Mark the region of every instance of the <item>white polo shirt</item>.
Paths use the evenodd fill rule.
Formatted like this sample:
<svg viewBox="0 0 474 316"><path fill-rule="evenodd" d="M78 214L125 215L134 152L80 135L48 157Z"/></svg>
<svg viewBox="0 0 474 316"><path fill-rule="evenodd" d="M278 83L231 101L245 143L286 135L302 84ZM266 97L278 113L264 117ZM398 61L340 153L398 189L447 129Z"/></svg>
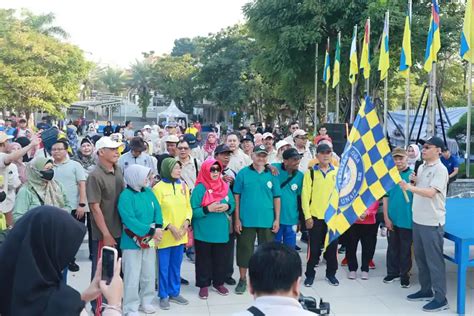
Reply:
<svg viewBox="0 0 474 316"><path fill-rule="evenodd" d="M315 314L303 309L300 303L296 299L288 297L278 296L262 296L256 298L253 305L260 310L263 314L271 316L306 316L315 315ZM246 311L241 312L233 314L233 316L252 316L253 314L246 310Z"/></svg>

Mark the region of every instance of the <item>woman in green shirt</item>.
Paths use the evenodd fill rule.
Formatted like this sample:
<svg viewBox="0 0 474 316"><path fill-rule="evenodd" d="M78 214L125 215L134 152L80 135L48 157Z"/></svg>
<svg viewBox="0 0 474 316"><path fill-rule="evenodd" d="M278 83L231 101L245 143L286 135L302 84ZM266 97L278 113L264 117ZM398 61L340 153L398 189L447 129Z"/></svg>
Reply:
<svg viewBox="0 0 474 316"><path fill-rule="evenodd" d="M35 158L28 164L26 173L27 177L27 181L20 189L16 197L15 205L13 213L14 220L15 222L28 211L35 207L43 205L49 205L64 209L70 209L63 187L53 179L54 177L53 163L51 159L40 156Z"/></svg>
<svg viewBox="0 0 474 316"><path fill-rule="evenodd" d="M224 285L226 269L226 263L230 254L228 247L231 219L230 215L234 210L235 203L232 193L229 189L228 184L222 180L221 174L223 169L221 163L212 158L206 160L202 165L191 198L191 204L193 211L193 218L192 223L194 234L196 258L196 286L200 287L199 296L202 299L207 299L208 295L208 287L212 284L217 293L224 296L228 295L229 291Z"/></svg>

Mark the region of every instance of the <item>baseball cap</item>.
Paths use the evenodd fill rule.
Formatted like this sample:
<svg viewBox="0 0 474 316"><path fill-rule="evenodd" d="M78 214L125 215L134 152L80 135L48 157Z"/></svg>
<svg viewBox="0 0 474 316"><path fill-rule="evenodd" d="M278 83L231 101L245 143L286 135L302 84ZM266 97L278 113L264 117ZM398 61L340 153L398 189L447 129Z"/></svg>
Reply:
<svg viewBox="0 0 474 316"><path fill-rule="evenodd" d="M192 150L198 146L197 138L192 134L184 134L183 136L183 140L187 142Z"/></svg>
<svg viewBox="0 0 474 316"><path fill-rule="evenodd" d="M217 146L214 152L215 155L223 153L230 153L233 151L227 146L229 145L223 144Z"/></svg>
<svg viewBox="0 0 474 316"><path fill-rule="evenodd" d="M264 139L271 138L272 138L273 140L274 136L272 133L268 132L267 132L263 134L262 138Z"/></svg>
<svg viewBox="0 0 474 316"><path fill-rule="evenodd" d="M151 129L151 126L150 125L146 125L142 128L145 129Z"/></svg>
<svg viewBox="0 0 474 316"><path fill-rule="evenodd" d="M286 150L285 150L282 155L283 159L288 159L298 157L296 158L300 158L303 156L294 148L290 148Z"/></svg>
<svg viewBox="0 0 474 316"><path fill-rule="evenodd" d="M104 148L112 148L114 149L123 146L123 144L119 142L114 141L109 137L101 137L95 144L96 149L98 150Z"/></svg>
<svg viewBox="0 0 474 316"><path fill-rule="evenodd" d="M326 144L321 144L317 146L317 153L332 152L332 150L330 146Z"/></svg>
<svg viewBox="0 0 474 316"><path fill-rule="evenodd" d="M292 135L293 138L296 138L298 136L306 136L307 134L307 132L302 129L299 129L295 131Z"/></svg>
<svg viewBox="0 0 474 316"><path fill-rule="evenodd" d="M439 148L444 149L445 147L444 141L441 138L434 136L424 142L425 144L432 145Z"/></svg>
<svg viewBox="0 0 474 316"><path fill-rule="evenodd" d="M241 142L248 141L254 142L253 141L253 140L251 136L247 134L246 136L245 134L245 136L241 138Z"/></svg>
<svg viewBox="0 0 474 316"><path fill-rule="evenodd" d="M135 137L130 140L130 146L131 150L138 151L142 152L146 150L146 146L144 140L140 137Z"/></svg>
<svg viewBox="0 0 474 316"><path fill-rule="evenodd" d="M283 147L283 146L290 145L286 140L280 140L282 141L278 141L276 145L276 150L279 151L279 149Z"/></svg>
<svg viewBox="0 0 474 316"><path fill-rule="evenodd" d="M392 150L392 155L393 157L398 156L406 157L407 155L407 154L406 150L400 147L397 147Z"/></svg>
<svg viewBox="0 0 474 316"><path fill-rule="evenodd" d="M13 138L13 136L11 135L7 135L5 132L1 131L0 132L0 143L3 143Z"/></svg>
<svg viewBox="0 0 474 316"><path fill-rule="evenodd" d="M164 142L177 143L179 142L179 138L175 135L169 135L166 137L166 141Z"/></svg>
<svg viewBox="0 0 474 316"><path fill-rule="evenodd" d="M255 147L253 152L256 154L264 154L268 155L268 153L264 145L260 145Z"/></svg>

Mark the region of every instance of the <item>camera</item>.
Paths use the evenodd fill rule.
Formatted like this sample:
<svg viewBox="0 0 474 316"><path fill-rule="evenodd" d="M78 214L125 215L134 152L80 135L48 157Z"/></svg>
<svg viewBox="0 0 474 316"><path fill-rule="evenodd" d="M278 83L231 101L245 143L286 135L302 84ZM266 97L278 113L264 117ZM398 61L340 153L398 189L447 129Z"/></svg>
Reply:
<svg viewBox="0 0 474 316"><path fill-rule="evenodd" d="M298 300L301 305L304 309L314 313L318 315L329 315L330 311L330 305L328 302L324 302L322 298L320 298L319 307L316 298L300 294Z"/></svg>

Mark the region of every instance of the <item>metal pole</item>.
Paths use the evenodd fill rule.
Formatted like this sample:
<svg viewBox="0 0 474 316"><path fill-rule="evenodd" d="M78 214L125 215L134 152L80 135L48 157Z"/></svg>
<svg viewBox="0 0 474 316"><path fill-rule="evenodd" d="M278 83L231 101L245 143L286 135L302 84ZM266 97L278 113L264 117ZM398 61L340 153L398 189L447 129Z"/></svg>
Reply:
<svg viewBox="0 0 474 316"><path fill-rule="evenodd" d="M325 123L328 123L328 94L329 88L329 84L330 83L326 84L326 88L325 105Z"/></svg>
<svg viewBox="0 0 474 316"><path fill-rule="evenodd" d="M466 177L469 178L470 176L470 153L471 147L470 149L471 137L471 118L472 96L472 63L468 61L468 96L467 113L467 117L466 150Z"/></svg>
<svg viewBox="0 0 474 316"><path fill-rule="evenodd" d="M383 131L385 136L387 136L388 115L388 73L387 71L387 75L384 80L384 120ZM386 14L386 20L389 21L389 11L387 11ZM388 27L387 31L387 33L389 29ZM384 43L380 44L383 45L384 45ZM387 35L388 36L389 36L388 32Z"/></svg>
<svg viewBox="0 0 474 316"><path fill-rule="evenodd" d="M410 121L409 117L410 99L410 72L408 71L406 83L405 102L405 108L406 113L405 122L405 148L409 148L408 147L410 140Z"/></svg>
<svg viewBox="0 0 474 316"><path fill-rule="evenodd" d="M314 128L313 135L316 136L317 130L318 112L317 108L318 104L318 89L317 85L318 79L318 56L319 44L317 43L315 47L315 72L314 91L314 97L315 101L314 106Z"/></svg>
<svg viewBox="0 0 474 316"><path fill-rule="evenodd" d="M350 120L351 125L354 121L355 117L355 83L353 83L351 89L351 97Z"/></svg>
<svg viewBox="0 0 474 316"><path fill-rule="evenodd" d="M431 86L431 102L429 110L430 110L429 115L430 113L429 119L430 125L430 131L428 135L429 136L436 136L436 105L437 101L436 94L436 63L433 63L432 67Z"/></svg>
<svg viewBox="0 0 474 316"><path fill-rule="evenodd" d="M366 96L370 96L370 90L369 92L370 86L370 75L366 80L365 84ZM368 56L371 56L369 55L370 49L370 18L368 18L369 37L369 49ZM369 57L368 63L370 63L370 59ZM365 69L364 70L365 72Z"/></svg>
<svg viewBox="0 0 474 316"><path fill-rule="evenodd" d="M340 85L338 82L338 84L336 87L336 118L335 116L336 123L339 123L339 112L340 100L339 102L340 94ZM340 48L341 36L341 32L339 32L338 35L338 43ZM335 60L334 62L336 62Z"/></svg>

